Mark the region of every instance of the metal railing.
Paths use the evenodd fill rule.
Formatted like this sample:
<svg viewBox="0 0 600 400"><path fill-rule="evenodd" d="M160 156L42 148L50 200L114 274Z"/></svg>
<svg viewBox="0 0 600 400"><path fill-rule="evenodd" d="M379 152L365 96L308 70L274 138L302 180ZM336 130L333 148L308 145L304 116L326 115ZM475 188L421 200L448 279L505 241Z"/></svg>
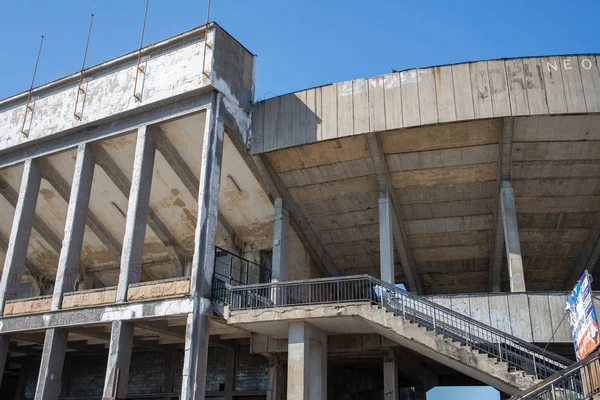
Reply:
<svg viewBox="0 0 600 400"><path fill-rule="evenodd" d="M593 354L550 377L529 389L511 397L511 399L520 400L540 399L547 400L577 400L590 399L595 395L600 394L600 350L596 350Z"/></svg>
<svg viewBox="0 0 600 400"><path fill-rule="evenodd" d="M269 282L271 279L271 271L267 268L237 255L219 247L215 247L215 264L214 268L215 274L215 278L219 280L224 284L228 284L233 286L242 285L257 284L263 282Z"/></svg>
<svg viewBox="0 0 600 400"><path fill-rule="evenodd" d="M509 367L523 371L537 379L545 379L572 364L571 360L549 352L529 343L418 296L409 293L394 286L367 275L351 276L239 286L216 285L215 290L232 311L274 307L325 304L365 301L378 305L400 317L423 326L428 330L444 336L489 356L508 363Z"/></svg>

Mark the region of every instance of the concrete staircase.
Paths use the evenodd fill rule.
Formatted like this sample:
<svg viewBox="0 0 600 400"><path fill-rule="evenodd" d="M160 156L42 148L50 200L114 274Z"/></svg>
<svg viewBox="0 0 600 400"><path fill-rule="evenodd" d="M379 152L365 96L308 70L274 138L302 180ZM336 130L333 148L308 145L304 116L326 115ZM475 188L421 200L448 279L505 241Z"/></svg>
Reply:
<svg viewBox="0 0 600 400"><path fill-rule="evenodd" d="M302 320L314 324L325 332L335 332L336 326L355 327L363 330L366 325L370 330L416 352L441 363L511 395L531 387L571 365L572 361L547 351L536 346L421 297L414 295L367 275L329 278L322 279L243 286L227 287L228 292L224 301L232 311L226 316L230 324L239 324L245 329L268 335L266 331L260 332L266 325L271 333L279 322L283 326L292 321ZM359 325L345 322L361 320ZM280 334L286 335L284 327Z"/></svg>
<svg viewBox="0 0 600 400"><path fill-rule="evenodd" d="M480 350L473 348L464 341L460 341L436 332L416 322L410 321L382 307L371 306L371 312L362 315L369 323L377 333L397 343L429 358L441 363L506 393L513 394L531 387L541 381L534 376L510 366L509 363Z"/></svg>

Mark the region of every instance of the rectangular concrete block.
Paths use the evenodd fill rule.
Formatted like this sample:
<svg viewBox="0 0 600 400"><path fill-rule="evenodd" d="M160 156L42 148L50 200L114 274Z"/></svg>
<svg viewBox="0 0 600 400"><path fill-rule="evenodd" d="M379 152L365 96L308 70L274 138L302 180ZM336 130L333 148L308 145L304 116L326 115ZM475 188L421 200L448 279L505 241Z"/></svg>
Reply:
<svg viewBox="0 0 600 400"><path fill-rule="evenodd" d="M7 302L5 306L3 315L6 316L26 314L39 313L50 311L51 307L52 300L52 296L46 296L23 300L16 300Z"/></svg>
<svg viewBox="0 0 600 400"><path fill-rule="evenodd" d="M512 334L517 337L530 342L533 341L530 313L529 304L527 294L515 294L511 296L508 296L508 301Z"/></svg>
<svg viewBox="0 0 600 400"><path fill-rule="evenodd" d="M533 340L534 342L545 343L549 341L553 334L548 295L545 293L536 293L534 294L528 294Z"/></svg>
<svg viewBox="0 0 600 400"><path fill-rule="evenodd" d="M166 282L146 282L129 286L127 294L127 301L131 302L162 298L185 296L190 294L190 281L188 277L187 279L164 281Z"/></svg>
<svg viewBox="0 0 600 400"><path fill-rule="evenodd" d="M87 307L115 303L116 299L116 288L112 287L113 288L105 288L86 291L68 293L64 295L61 309L67 309Z"/></svg>

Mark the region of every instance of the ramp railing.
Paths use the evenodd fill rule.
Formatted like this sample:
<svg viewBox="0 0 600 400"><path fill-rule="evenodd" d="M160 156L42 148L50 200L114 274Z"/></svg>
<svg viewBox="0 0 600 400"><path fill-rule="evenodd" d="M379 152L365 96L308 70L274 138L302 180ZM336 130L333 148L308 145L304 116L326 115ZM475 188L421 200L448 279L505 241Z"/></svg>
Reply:
<svg viewBox="0 0 600 400"><path fill-rule="evenodd" d="M291 306L361 302L369 302L412 322L417 323L429 330L444 336L489 356L507 362L509 367L523 371L537 379L545 379L566 368L573 361L542 349L527 342L406 291L367 275L360 275L251 285L235 286L226 285L224 296L222 284L216 291L232 311Z"/></svg>
<svg viewBox="0 0 600 400"><path fill-rule="evenodd" d="M535 399L552 400L576 400L591 399L596 395L600 394L600 351L596 351L587 357L541 382L527 390L519 393L511 398L517 400L531 400Z"/></svg>

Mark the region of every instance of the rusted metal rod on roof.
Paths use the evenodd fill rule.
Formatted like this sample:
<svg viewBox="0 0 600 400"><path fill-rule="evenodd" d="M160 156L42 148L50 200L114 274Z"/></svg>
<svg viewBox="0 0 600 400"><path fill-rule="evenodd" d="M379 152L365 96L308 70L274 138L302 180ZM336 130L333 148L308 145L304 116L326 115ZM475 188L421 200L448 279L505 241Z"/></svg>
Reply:
<svg viewBox="0 0 600 400"><path fill-rule="evenodd" d="M80 95L86 92L81 86L83 79L84 72L86 59L88 50L92 27L93 22L94 14L91 14L91 16L86 44L84 54L80 75L78 86L74 111L74 116L77 120L81 120L81 113L77 112L78 103Z"/></svg>
<svg viewBox="0 0 600 400"><path fill-rule="evenodd" d="M141 56L144 37L146 22L149 3L149 0L146 0L146 4L145 8L143 24L141 37L140 44L138 52L138 57L136 70L136 74L134 88L133 96L136 100L141 101L141 93L137 93L137 86L139 74L140 72L144 72L144 68L141 64Z"/></svg>
<svg viewBox="0 0 600 400"><path fill-rule="evenodd" d="M207 47L211 48L212 50L212 46L208 43L208 25L210 20L210 16L211 0L208 0L207 11L207 16L205 26L204 50L203 53L202 74L206 77L209 78L209 74L205 71L205 64Z"/></svg>
<svg viewBox="0 0 600 400"><path fill-rule="evenodd" d="M32 92L34 85L36 75L42 48L44 37L42 34L41 38L34 70L32 80L29 91L26 105L24 118L22 127L21 132L23 135L28 136L28 132L25 128L27 117L28 112L33 110L30 104Z"/></svg>

